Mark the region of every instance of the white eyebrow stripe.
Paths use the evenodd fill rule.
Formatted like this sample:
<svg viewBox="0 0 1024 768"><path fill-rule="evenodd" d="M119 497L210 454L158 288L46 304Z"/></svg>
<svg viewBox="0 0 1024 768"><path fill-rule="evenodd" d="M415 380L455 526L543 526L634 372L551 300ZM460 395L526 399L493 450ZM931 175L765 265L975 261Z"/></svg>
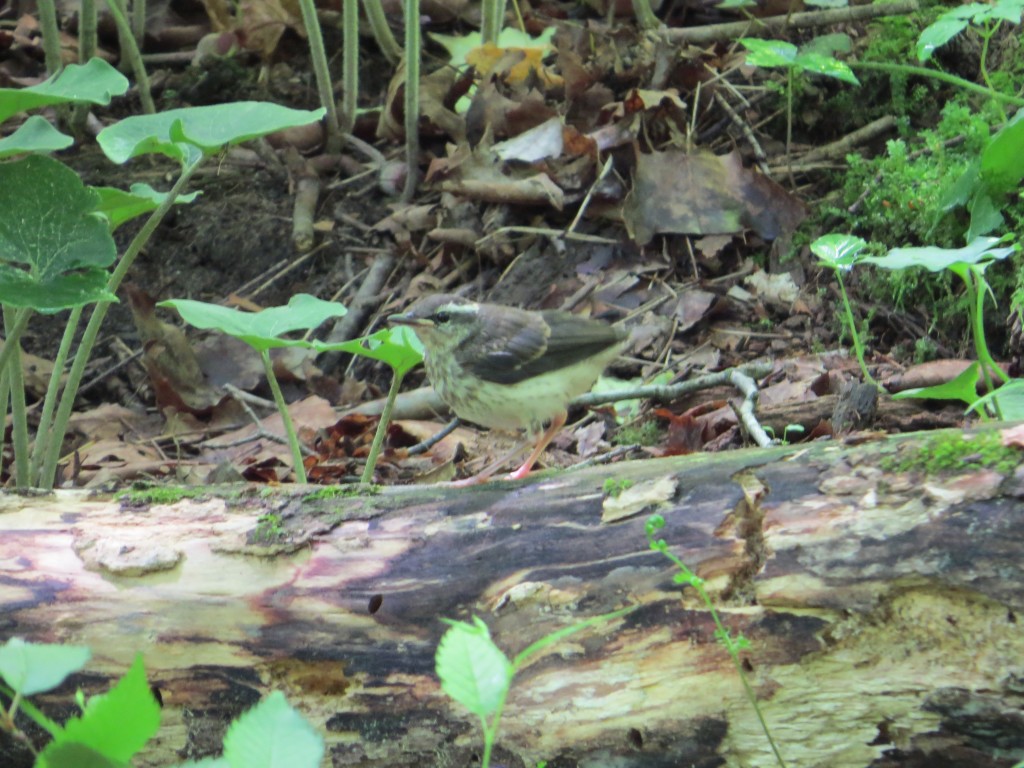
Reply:
<svg viewBox="0 0 1024 768"><path fill-rule="evenodd" d="M452 314L456 314L473 315L477 314L479 308L477 304L453 304L443 305L434 311L443 311Z"/></svg>

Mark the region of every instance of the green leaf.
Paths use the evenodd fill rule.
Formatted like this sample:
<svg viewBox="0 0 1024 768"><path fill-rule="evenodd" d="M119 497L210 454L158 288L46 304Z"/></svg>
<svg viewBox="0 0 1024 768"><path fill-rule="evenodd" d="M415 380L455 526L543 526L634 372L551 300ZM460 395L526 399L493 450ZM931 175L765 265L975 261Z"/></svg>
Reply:
<svg viewBox="0 0 1024 768"><path fill-rule="evenodd" d="M423 346L411 328L403 326L378 331L367 337L344 342L330 343L314 340L301 344L315 350L319 353L335 351L359 355L384 362L392 368L398 376L402 377L423 360Z"/></svg>
<svg viewBox="0 0 1024 768"><path fill-rule="evenodd" d="M981 155L980 175L983 182L988 188L993 196L1002 196L1017 189L1024 174L1024 109L1020 109L990 140Z"/></svg>
<svg viewBox="0 0 1024 768"><path fill-rule="evenodd" d="M859 237L838 233L832 233L820 237L810 245L811 251L825 264L834 269L848 270L860 260L860 252L867 247L867 243Z"/></svg>
<svg viewBox="0 0 1024 768"><path fill-rule="evenodd" d="M953 17L946 13L935 22L925 29L919 36L916 48L919 62L926 62L937 48L942 46L968 26L969 22L965 19Z"/></svg>
<svg viewBox="0 0 1024 768"><path fill-rule="evenodd" d="M148 685L141 655L137 655L128 671L108 693L90 697L82 715L67 722L63 733L40 755L49 758L50 749L71 742L85 745L113 761L126 764L159 729L161 710Z"/></svg>
<svg viewBox="0 0 1024 768"><path fill-rule="evenodd" d="M187 152L185 145L198 148L207 155L217 151L221 148L287 128L309 124L322 118L326 110L296 110L272 103L247 101L170 110L151 115L134 115L106 128L98 134L97 141L108 158L119 164L142 154L161 153L182 161L182 153Z"/></svg>
<svg viewBox="0 0 1024 768"><path fill-rule="evenodd" d="M797 46L787 42L775 40L766 40L754 38L742 38L739 42L747 48L749 52L746 57L747 64L763 67L793 67L798 53Z"/></svg>
<svg viewBox="0 0 1024 768"><path fill-rule="evenodd" d="M114 187L93 187L101 199L95 211L108 219L111 232L127 221L155 210L166 198L167 194L154 190L150 185L143 183L136 183L131 185L129 193ZM179 195L176 204L192 203L201 192L194 192L189 194Z"/></svg>
<svg viewBox="0 0 1024 768"><path fill-rule="evenodd" d="M811 53L815 53L827 56L831 56L836 53L851 53L853 48L852 41L849 35L842 33L835 33L818 36L814 38L800 47L801 54ZM843 5L846 5L845 0L843 0Z"/></svg>
<svg viewBox="0 0 1024 768"><path fill-rule="evenodd" d="M0 88L0 122L19 112L48 105L76 101L105 105L109 104L112 97L126 93L129 86L128 80L118 71L101 59L93 58L84 65L69 64L59 73L41 84L26 88L14 89Z"/></svg>
<svg viewBox="0 0 1024 768"><path fill-rule="evenodd" d="M979 411L985 405L993 400L998 399L999 411L1003 419L1007 421L1015 421L1024 420L1024 379L1014 379L1008 383L974 401L967 410Z"/></svg>
<svg viewBox="0 0 1024 768"><path fill-rule="evenodd" d="M31 152L47 153L66 148L74 143L72 138L58 131L45 119L37 115L32 115L10 135L0 140L0 158Z"/></svg>
<svg viewBox="0 0 1024 768"><path fill-rule="evenodd" d="M463 622L450 622L451 628L443 635L435 655L436 671L443 689L447 695L481 718L488 718L497 711L505 697L513 674L512 664L491 639L487 627L480 618L473 616L473 625Z"/></svg>
<svg viewBox="0 0 1024 768"><path fill-rule="evenodd" d="M859 81L848 65L830 56L812 52L798 54L793 63L804 71L809 73L832 77L856 85L860 85Z"/></svg>
<svg viewBox="0 0 1024 768"><path fill-rule="evenodd" d="M943 384L930 387L907 390L893 395L894 399L904 399L913 398L947 400L958 400L968 404L974 403L977 399L977 387L980 380L980 366L978 362L974 362L952 381Z"/></svg>
<svg viewBox="0 0 1024 768"><path fill-rule="evenodd" d="M99 202L98 194L85 187L75 172L52 158L37 155L11 162L0 163L0 302L18 307L33 307L47 312L103 300L116 301L116 297L106 291L106 268L116 259L116 247L103 219L93 213Z"/></svg>
<svg viewBox="0 0 1024 768"><path fill-rule="evenodd" d="M979 188L976 192L968 207L971 215L969 228L966 237L968 241L972 241L995 230L1002 225L1004 220L1001 211L984 188Z"/></svg>
<svg viewBox="0 0 1024 768"><path fill-rule="evenodd" d="M447 50L450 56L449 64L456 69L461 69L466 66L466 56L476 49L482 46L482 36L478 31L467 35L457 36L452 36L436 33L429 33L430 38ZM552 40L557 27L550 25L539 36L533 37L515 28L505 28L500 32L497 42L497 47L503 49L512 48L552 50Z"/></svg>
<svg viewBox="0 0 1024 768"><path fill-rule="evenodd" d="M265 351L273 348L302 345L307 343L280 338L283 334L299 330L309 330L317 327L331 317L343 316L348 310L340 303L324 301L307 294L295 294L287 305L268 308L256 313L243 312L239 310L198 301L182 299L173 299L159 302L157 306L175 308L187 323L201 329L215 329L240 339L259 351Z"/></svg>
<svg viewBox="0 0 1024 768"><path fill-rule="evenodd" d="M959 249L946 249L934 246L891 249L885 256L865 256L861 260L886 269L897 270L913 267L923 267L931 271L936 272L951 268L958 264L978 264L989 261L1004 259L1015 251L1014 247L994 248L1003 238L983 237L974 240L968 245Z"/></svg>
<svg viewBox="0 0 1024 768"><path fill-rule="evenodd" d="M52 689L61 684L67 676L82 669L92 655L87 647L65 645L28 643L20 638L10 638L0 649L0 676L15 691L24 696L29 696Z"/></svg>
<svg viewBox="0 0 1024 768"><path fill-rule="evenodd" d="M36 763L36 768L130 768L128 763L113 760L82 743L61 741L50 745Z"/></svg>
<svg viewBox="0 0 1024 768"><path fill-rule="evenodd" d="M288 704L283 693L275 691L233 722L224 738L224 759L231 768L319 768L324 751L324 740L298 712Z"/></svg>

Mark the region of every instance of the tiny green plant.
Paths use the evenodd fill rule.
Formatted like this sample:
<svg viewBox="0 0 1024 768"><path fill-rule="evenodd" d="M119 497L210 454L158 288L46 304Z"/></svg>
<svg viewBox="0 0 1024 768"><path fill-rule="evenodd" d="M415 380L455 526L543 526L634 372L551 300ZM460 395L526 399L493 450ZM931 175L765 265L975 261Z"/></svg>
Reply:
<svg viewBox="0 0 1024 768"><path fill-rule="evenodd" d="M607 478L603 484L603 491L606 496L617 497L634 485L633 481L627 478Z"/></svg>
<svg viewBox="0 0 1024 768"><path fill-rule="evenodd" d="M265 309L258 313L247 313L221 306L192 300L173 299L160 302L158 306L174 308L186 322L198 328L218 330L239 339L255 349L259 353L274 400L282 419L292 456L294 473L299 484L307 481L300 442L281 390L274 374L269 352L273 348L300 346L323 352L337 351L360 355L384 362L392 368L393 380L362 478L364 483L370 483L386 431L394 401L405 374L422 361L422 349L414 334L405 328L387 329L362 339L336 343L284 338L284 334L296 331L310 331L332 317L344 315L347 311L343 305L318 299L307 294L297 294L290 299L288 305Z"/></svg>
<svg viewBox="0 0 1024 768"><path fill-rule="evenodd" d="M786 41L743 38L738 41L748 49L747 62L752 65L769 68L784 67L787 75L786 91L787 99L787 131L786 150L789 155L792 138L793 82L795 73L816 74L836 78L854 85L861 84L848 65L832 56L831 53L843 49L849 51L852 47L850 39L844 35L831 35L812 42L802 50Z"/></svg>
<svg viewBox="0 0 1024 768"><path fill-rule="evenodd" d="M716 627L715 637L722 643L733 662L746 694L754 710L779 766L785 768L786 764L773 738L767 723L760 709L756 696L744 671L739 652L749 647L749 641L741 634L734 637L722 622L704 586L704 581L672 553L664 539L656 538L657 534L665 525L665 519L659 515L652 515L645 524L645 532L650 548L668 558L680 570L674 577L675 583L692 587L707 607Z"/></svg>
<svg viewBox="0 0 1024 768"><path fill-rule="evenodd" d="M14 735L35 754L35 768L119 768L128 764L160 727L161 708L147 681L141 656L137 656L128 671L108 692L85 699L80 691L75 699L82 713L61 725L50 719L25 698L58 687L68 676L84 668L92 655L88 647L31 643L12 637L0 650L0 701L7 700L0 710L0 730ZM274 692L233 721L224 738L223 756L180 764L176 768L318 768L325 749L323 738L286 700L282 693ZM14 721L19 710L49 734L52 740L39 752Z"/></svg>
<svg viewBox="0 0 1024 768"><path fill-rule="evenodd" d="M859 254L868 245L863 239L849 235L829 234L821 237L811 244L810 249L824 265L834 270L843 303L843 315L853 342L857 359L866 382L877 385L866 364L864 347L842 278L843 272L851 270L860 258Z"/></svg>
<svg viewBox="0 0 1024 768"><path fill-rule="evenodd" d="M441 640L435 655L436 670L444 692L479 718L484 742L481 768L488 768L496 738L504 705L515 675L536 655L550 646L580 631L621 617L632 611L633 606L582 621L549 634L529 646L510 660L497 646L491 638L487 625L475 615L472 623L446 620L450 627Z"/></svg>

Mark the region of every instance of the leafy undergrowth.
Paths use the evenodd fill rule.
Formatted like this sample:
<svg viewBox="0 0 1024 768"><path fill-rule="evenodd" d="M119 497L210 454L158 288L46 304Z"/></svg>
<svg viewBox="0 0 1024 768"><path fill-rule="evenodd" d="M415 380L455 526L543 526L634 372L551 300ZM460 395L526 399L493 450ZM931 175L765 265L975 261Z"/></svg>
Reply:
<svg viewBox="0 0 1024 768"><path fill-rule="evenodd" d="M656 28L557 1L507 17L498 45L480 45L474 3L437 4L424 24L416 194L403 203L404 71L382 53L382 39L364 35L359 51L358 113L347 123L356 139L329 153L322 125L276 134L256 148L223 149L191 182L203 195L175 207L140 254L87 367L54 481L62 486L116 486L142 478L194 484L229 481L342 483L363 480L389 375L379 364L301 341L296 333L260 352L221 334L185 336L159 300L197 299L253 312L308 293L351 309L310 333L333 342L377 335L387 317L423 295L443 291L534 309L562 308L624 324L631 344L598 385L605 391L673 381L748 363L765 362L757 413L770 434L812 439L835 433L832 416L839 393L863 374L850 348L863 353L868 376L889 392L946 384L963 372L983 336L996 362L1019 359L1020 321L1004 325L1022 269L1013 233L1022 227L1019 96L1020 57L1014 55L1020 8L1007 0L955 16L940 7L767 34L726 30L715 37L673 8ZM243 15L153 18L143 51L194 53L147 64L159 111L252 99L312 110L319 106L300 16L275 5L273 25L258 2ZM574 413L543 459L556 467L601 457L638 458L737 447L747 440L724 389L716 387L655 404L641 396ZM445 422L437 401L402 395L372 478L379 483L432 482L475 470L508 450L502 438L465 425L424 448ZM909 246L957 249L988 236L1003 255L983 268L987 298L946 271L859 269L845 279L851 317L844 324L838 271L823 270L809 246L827 232L858 236L873 259ZM66 312L36 318L23 340L22 372L31 428L48 387ZM168 167L153 157L118 166L97 161L90 139L60 156L88 182L125 189L143 180L166 192ZM0 84L15 93L46 78L34 19L27 16L0 43ZM960 423L969 418L960 402L925 411L922 399L916 412L880 407L871 426L890 431ZM91 108L105 126L141 111L134 91ZM339 81L341 38L330 11L320 14L333 79ZM29 101L5 117L4 134L30 125L25 110L49 103ZM17 422L5 444L5 480L17 481L11 470ZM289 403L285 422L273 410L272 394ZM706 24L738 18L712 9ZM115 42L101 40L101 54L117 55Z"/></svg>

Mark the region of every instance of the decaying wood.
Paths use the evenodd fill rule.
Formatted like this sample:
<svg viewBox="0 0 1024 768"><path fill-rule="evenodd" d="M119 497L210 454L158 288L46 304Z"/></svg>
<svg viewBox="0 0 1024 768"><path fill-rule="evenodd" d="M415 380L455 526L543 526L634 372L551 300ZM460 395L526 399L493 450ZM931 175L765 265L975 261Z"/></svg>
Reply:
<svg viewBox="0 0 1024 768"><path fill-rule="evenodd" d="M77 493L0 497L0 636L89 645L94 659L59 695L34 697L38 704L66 704L76 684L90 693L106 689L140 651L164 701L163 728L137 765L167 765L217 750L226 723L272 689L279 689L326 737L334 766L469 766L480 752L476 723L441 694L432 664L444 617L483 616L500 646L514 654L547 632L629 604L638 609L603 628L585 631L553 647L518 677L503 718L498 764L772 766L770 751L704 607L672 582L673 566L646 546L643 523L654 510L668 520L662 535L681 558L705 578L727 626L751 640L744 657L766 718L790 766L1007 765L1024 756L1021 680L1024 676L1024 636L1017 618L1024 607L1024 470L1008 477L975 463L943 476L881 470L884 456L918 456L932 436L891 439L855 447L832 444L645 461L460 490L420 487L388 489L377 495L312 501L289 489L141 507ZM610 502L601 491L606 478L628 478L648 493L631 515L628 499ZM290 542L270 546L252 543L260 516L277 514ZM0 736L0 766L26 766L31 762Z"/></svg>

